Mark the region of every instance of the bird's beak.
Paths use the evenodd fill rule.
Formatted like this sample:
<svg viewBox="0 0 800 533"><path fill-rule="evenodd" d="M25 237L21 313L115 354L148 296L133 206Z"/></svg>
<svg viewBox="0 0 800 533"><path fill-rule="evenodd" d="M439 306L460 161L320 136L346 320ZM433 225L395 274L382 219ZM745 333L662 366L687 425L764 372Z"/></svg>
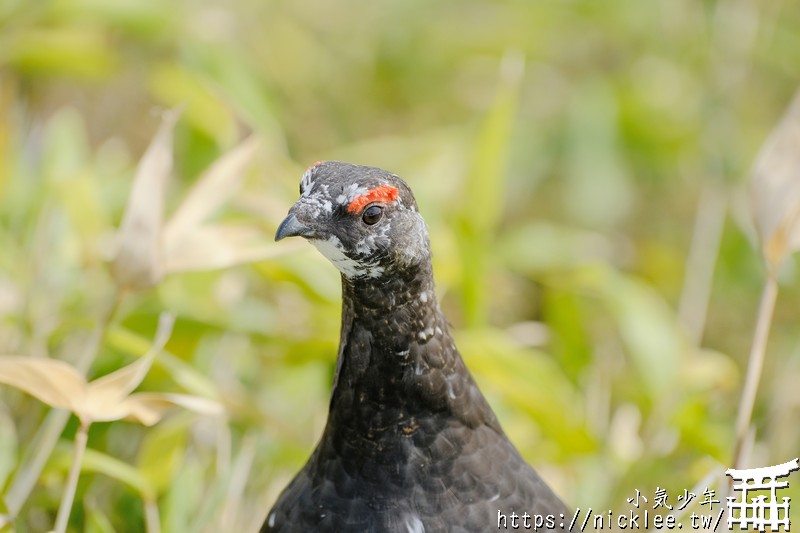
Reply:
<svg viewBox="0 0 800 533"><path fill-rule="evenodd" d="M297 236L308 237L312 237L315 233L313 230L298 220L294 213L290 213L283 221L278 228L275 237L275 241L279 241L287 237Z"/></svg>

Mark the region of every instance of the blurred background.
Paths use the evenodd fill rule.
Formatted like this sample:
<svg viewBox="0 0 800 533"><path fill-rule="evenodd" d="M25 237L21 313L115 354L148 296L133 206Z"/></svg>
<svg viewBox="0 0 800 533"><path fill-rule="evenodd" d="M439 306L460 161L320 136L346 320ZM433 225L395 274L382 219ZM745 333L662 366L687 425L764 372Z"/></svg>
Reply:
<svg viewBox="0 0 800 533"><path fill-rule="evenodd" d="M89 362L89 377L101 376L134 360L149 347L161 310L177 314L176 330L140 389L194 394L222 402L227 416L207 417L179 410L151 428L123 421L93 424L70 523L72 531L256 531L280 491L307 459L323 427L339 338L339 273L306 243L271 242L276 226L296 199L301 172L317 159L339 159L391 169L410 183L430 228L438 294L465 359L521 452L572 506L620 509L637 489L649 498L661 487L675 506L685 489L699 494L732 463L735 419L765 272L748 206L747 179L760 147L791 101L800 73L800 4L776 0L444 1L200 0L1 0L0 5L0 353ZM164 276L133 290L109 267L139 161L160 127L165 110L181 108L171 147L175 165L165 193L165 218L177 210L207 168L248 138L258 143L204 224L237 230L247 238L187 244ZM48 407L11 387L0 389L0 495L18 533L51 529L65 482L77 422L71 417L52 452L40 450ZM792 261L785 265L755 412L750 466L768 466L795 458L800 450L800 345L797 274ZM784 494L800 498L800 478Z"/></svg>

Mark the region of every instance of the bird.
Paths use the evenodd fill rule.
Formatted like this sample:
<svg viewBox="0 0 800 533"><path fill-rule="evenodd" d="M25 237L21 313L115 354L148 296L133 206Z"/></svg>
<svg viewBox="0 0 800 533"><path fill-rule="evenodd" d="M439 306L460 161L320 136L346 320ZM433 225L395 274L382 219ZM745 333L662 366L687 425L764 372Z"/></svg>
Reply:
<svg viewBox="0 0 800 533"><path fill-rule="evenodd" d="M538 529L564 529L564 520L570 521L565 504L524 459L505 433L460 355L436 298L428 230L410 188L399 176L379 168L337 161L322 161L310 166L300 179L300 196L276 231L275 241L294 236L307 239L342 273L342 316L339 348L325 429L308 461L280 495L264 521L260 533L305 531L426 533L450 531L470 532L511 526L514 515L522 526L524 513L538 521Z"/></svg>

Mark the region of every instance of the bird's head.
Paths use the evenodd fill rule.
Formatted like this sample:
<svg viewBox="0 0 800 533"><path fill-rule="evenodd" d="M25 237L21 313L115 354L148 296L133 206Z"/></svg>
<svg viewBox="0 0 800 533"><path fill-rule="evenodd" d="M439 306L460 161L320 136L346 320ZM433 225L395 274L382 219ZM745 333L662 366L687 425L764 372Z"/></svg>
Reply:
<svg viewBox="0 0 800 533"><path fill-rule="evenodd" d="M427 230L410 189L398 176L382 169L334 161L318 162L307 169L300 182L300 198L290 209L288 215L278 228L275 239L280 240L286 237L299 236L306 238L314 245L349 279L380 278L397 270L413 268L428 261L430 256Z"/></svg>

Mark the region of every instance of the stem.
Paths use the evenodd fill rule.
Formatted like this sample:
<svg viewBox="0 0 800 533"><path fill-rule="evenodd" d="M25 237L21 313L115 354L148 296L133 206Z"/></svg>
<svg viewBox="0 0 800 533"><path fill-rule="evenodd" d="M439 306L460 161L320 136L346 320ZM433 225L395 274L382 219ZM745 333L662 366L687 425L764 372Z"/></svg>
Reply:
<svg viewBox="0 0 800 533"><path fill-rule="evenodd" d="M160 517L157 503L153 497L149 497L144 500L145 517L146 533L160 533Z"/></svg>
<svg viewBox="0 0 800 533"><path fill-rule="evenodd" d="M736 440L734 449L733 468L740 468L744 459L743 455L758 387L762 371L773 313L777 297L778 287L775 274L769 273L763 289L758 311L757 321L750 353L745 383L739 407L736 428Z"/></svg>
<svg viewBox="0 0 800 533"><path fill-rule="evenodd" d="M79 429L75 436L73 457L68 476L67 481L59 508L54 529L55 533L65 533L67 526L76 491L83 458L86 448L90 423L81 421Z"/></svg>
<svg viewBox="0 0 800 533"><path fill-rule="evenodd" d="M15 518L27 500L56 444L71 413L65 410L55 409L50 411L33 439L33 444L23 458L15 476L5 496L5 501L9 514ZM106 308L100 317L96 326L89 337L76 364L77 369L85 375L98 355L101 342L116 310L124 297L124 293L117 289L111 296Z"/></svg>

